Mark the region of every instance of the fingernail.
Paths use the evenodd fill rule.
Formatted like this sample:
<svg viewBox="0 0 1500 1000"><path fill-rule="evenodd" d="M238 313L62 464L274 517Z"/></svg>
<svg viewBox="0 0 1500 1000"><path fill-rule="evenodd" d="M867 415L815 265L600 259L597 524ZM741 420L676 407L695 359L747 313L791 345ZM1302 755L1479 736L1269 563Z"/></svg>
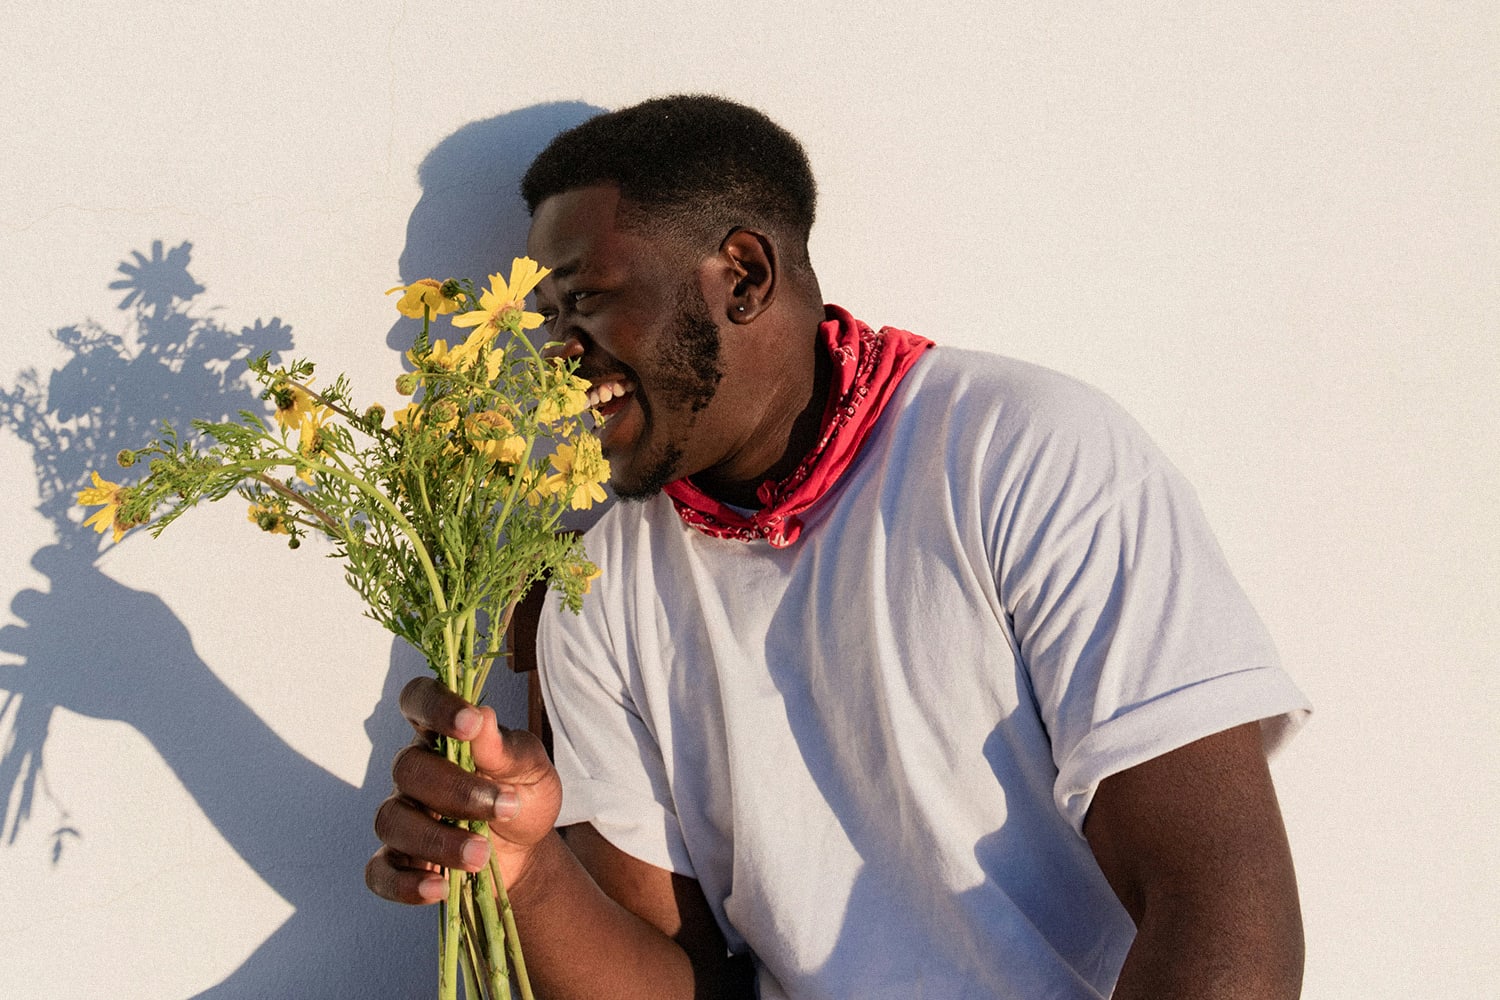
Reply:
<svg viewBox="0 0 1500 1000"><path fill-rule="evenodd" d="M476 870L480 869L488 862L490 847L489 842L482 840L469 840L462 847L461 854L465 867Z"/></svg>
<svg viewBox="0 0 1500 1000"><path fill-rule="evenodd" d="M465 733L475 731L479 727L482 717L479 711L471 707L464 707L456 713L453 720L454 728L457 733Z"/></svg>
<svg viewBox="0 0 1500 1000"><path fill-rule="evenodd" d="M518 814L520 805L519 799L515 791L510 788L501 788L497 793L493 811L494 818L498 820L509 820Z"/></svg>
<svg viewBox="0 0 1500 1000"><path fill-rule="evenodd" d="M428 901L437 901L446 897L448 885L447 879L437 875L424 878L419 884L417 890L420 897Z"/></svg>

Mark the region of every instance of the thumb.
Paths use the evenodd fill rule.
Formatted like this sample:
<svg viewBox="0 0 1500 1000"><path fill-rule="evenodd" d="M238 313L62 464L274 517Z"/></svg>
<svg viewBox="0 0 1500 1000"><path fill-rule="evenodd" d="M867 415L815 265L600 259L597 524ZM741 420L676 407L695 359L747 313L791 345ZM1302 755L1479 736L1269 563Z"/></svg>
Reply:
<svg viewBox="0 0 1500 1000"><path fill-rule="evenodd" d="M471 737L471 748L475 769L499 781L531 782L536 780L540 773L551 771L552 766L539 739L527 730L514 730L499 726L494 710L486 706L477 709L483 717L477 733Z"/></svg>

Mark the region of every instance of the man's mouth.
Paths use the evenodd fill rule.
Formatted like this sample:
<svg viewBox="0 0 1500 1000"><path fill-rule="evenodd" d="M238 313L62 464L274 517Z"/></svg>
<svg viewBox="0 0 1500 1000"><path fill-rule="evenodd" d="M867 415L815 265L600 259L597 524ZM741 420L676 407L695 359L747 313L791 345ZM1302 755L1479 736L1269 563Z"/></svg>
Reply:
<svg viewBox="0 0 1500 1000"><path fill-rule="evenodd" d="M592 381L587 396L589 407L598 413L602 423L625 406L636 387L634 382L622 376L609 376Z"/></svg>

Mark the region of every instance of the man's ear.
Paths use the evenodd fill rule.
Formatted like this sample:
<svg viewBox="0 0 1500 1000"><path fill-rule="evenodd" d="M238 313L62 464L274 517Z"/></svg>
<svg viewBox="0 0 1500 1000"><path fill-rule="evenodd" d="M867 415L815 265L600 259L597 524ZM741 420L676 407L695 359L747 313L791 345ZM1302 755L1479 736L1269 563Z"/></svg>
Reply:
<svg viewBox="0 0 1500 1000"><path fill-rule="evenodd" d="M724 278L728 284L725 297L725 316L731 323L742 324L751 322L772 304L779 285L779 258L774 241L767 235L755 230L737 227L728 233L721 244L720 257L724 267Z"/></svg>

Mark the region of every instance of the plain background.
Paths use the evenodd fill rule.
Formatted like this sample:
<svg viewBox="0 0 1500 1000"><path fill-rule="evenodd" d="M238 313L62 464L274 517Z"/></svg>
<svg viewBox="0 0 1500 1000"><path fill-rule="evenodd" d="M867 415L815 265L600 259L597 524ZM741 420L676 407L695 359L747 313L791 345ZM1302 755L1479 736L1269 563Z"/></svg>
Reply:
<svg viewBox="0 0 1500 1000"><path fill-rule="evenodd" d="M139 532L101 551L68 520L66 479L125 443L110 413L144 436L150 420L215 396L240 333L348 372L361 399L392 404L399 363L388 287L425 269L497 267L519 249L524 222L508 184L538 143L590 112L663 93L712 90L761 107L805 141L822 189L812 251L827 296L866 319L1053 366L1103 388L1140 419L1195 484L1228 557L1317 712L1274 769L1298 865L1308 934L1307 998L1492 998L1500 968L1496 633L1499 572L1500 148L1500 14L1492 3L1256 4L540 4L267 2L246 9L170 3L8 3L0 57L0 271L4 276L0 500L0 994L138 998L423 995L431 980L435 916L377 902L360 882L392 750L406 738L389 698L420 666L393 649L314 544L295 552L251 532L239 500L194 513L156 542Z"/></svg>

